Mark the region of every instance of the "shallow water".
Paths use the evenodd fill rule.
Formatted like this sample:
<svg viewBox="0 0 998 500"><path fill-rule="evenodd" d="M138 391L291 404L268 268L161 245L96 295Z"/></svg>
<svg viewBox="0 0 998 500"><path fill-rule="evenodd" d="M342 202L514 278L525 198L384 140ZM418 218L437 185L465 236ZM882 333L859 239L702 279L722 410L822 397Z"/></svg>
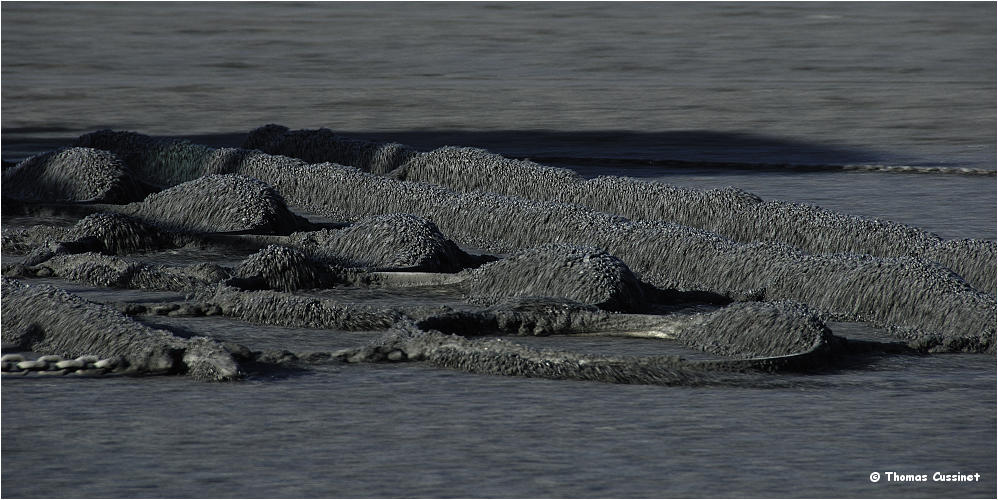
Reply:
<svg viewBox="0 0 998 500"><path fill-rule="evenodd" d="M156 134L210 134L200 142L233 146L250 129L272 121L294 128L324 127L428 148L445 144L479 146L516 157L549 156L770 163L925 165L995 169L995 5L986 3L575 4L3 3L2 159L15 160L68 143L75 136L104 126ZM740 386L660 387L481 376L417 365L328 365L230 384L203 384L179 377L2 380L2 497L996 497L996 364L991 355L858 356L848 365L822 373L745 376ZM705 188L734 185L763 196L917 225L947 238L995 238L996 189L994 176L728 170L712 168L621 167L617 161L574 165L583 175L625 175ZM258 349L331 350L354 345L379 334L270 327L213 318L155 317L143 321L189 333L205 332ZM530 338L529 345L607 354L676 353L643 339ZM874 473L982 473L975 483L871 483ZM58 284L94 300L183 300L177 293L100 290L53 280L36 280ZM185 264L195 257L233 266L244 255L182 251L143 256L156 263ZM883 339L882 332L858 324L833 324L833 331L851 338ZM370 293L370 302L456 300L446 293L431 298ZM32 218L3 216L3 228L36 223ZM67 218L47 217L43 223L66 225Z"/></svg>
<svg viewBox="0 0 998 500"><path fill-rule="evenodd" d="M232 384L200 384L181 378L4 381L3 440L4 496L307 497L685 497L720 496L983 497L994 495L994 360L986 356L941 356L928 358L890 357L877 359L864 369L815 376L783 376L802 385L783 389L719 388L670 388L479 376L409 365L371 365L319 368L305 375ZM982 473L982 483L874 484L867 478L872 471Z"/></svg>
<svg viewBox="0 0 998 500"><path fill-rule="evenodd" d="M3 130L6 137L73 136L102 127L137 130L149 134L203 134L244 131L274 121L295 129L321 127L358 131L564 131L569 151L588 157L666 156L682 159L822 163L874 163L995 167L995 5L987 3L800 3L796 4L646 3L410 3L340 3L224 4L5 3L3 7Z"/></svg>

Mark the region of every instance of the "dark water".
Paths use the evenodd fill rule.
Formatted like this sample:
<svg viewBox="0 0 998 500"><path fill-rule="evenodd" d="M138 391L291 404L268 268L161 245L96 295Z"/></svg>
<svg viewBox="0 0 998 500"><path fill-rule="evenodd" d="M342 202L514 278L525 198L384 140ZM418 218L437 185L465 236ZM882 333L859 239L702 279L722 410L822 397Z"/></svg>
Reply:
<svg viewBox="0 0 998 500"><path fill-rule="evenodd" d="M437 131L534 131L600 132L577 144L589 153L635 156L634 139L650 154L706 159L835 163L937 164L995 168L995 5L991 3L578 3L325 3L239 4L217 3L3 3L2 105L5 139L46 134L70 137L104 126L153 134L189 134L245 131L271 121L297 128L329 127L342 130Z"/></svg>
<svg viewBox="0 0 998 500"><path fill-rule="evenodd" d="M510 155L821 164L933 165L995 169L995 5L991 3L570 4L4 3L2 7L2 158L12 161L65 143L75 136L103 126L163 135L207 135L210 144L239 144L239 134L270 121L296 128L321 126L420 146L477 145ZM479 376L416 365L324 365L313 371L227 384L199 384L183 378L36 380L2 379L2 496L7 497L990 497L996 496L996 369L994 355L860 357L840 370L817 374L750 377L742 386L673 388ZM802 201L849 213L888 218L928 229L948 238L995 238L996 185L993 176L643 168L588 162L574 166L585 175L627 175L691 186L739 186L767 198ZM163 326L247 341L250 347L327 350L354 345L377 332L339 332L261 327L218 320L155 318ZM871 483L872 473L982 473L981 483ZM613 350L605 339L530 339L531 345L594 352ZM153 255L160 264L207 257L233 263L240 256L180 254ZM838 334L868 338L879 333L861 325L835 325ZM619 352L640 353L645 341L621 340ZM91 300L120 300L122 292L90 292ZM35 222L4 216L4 228Z"/></svg>

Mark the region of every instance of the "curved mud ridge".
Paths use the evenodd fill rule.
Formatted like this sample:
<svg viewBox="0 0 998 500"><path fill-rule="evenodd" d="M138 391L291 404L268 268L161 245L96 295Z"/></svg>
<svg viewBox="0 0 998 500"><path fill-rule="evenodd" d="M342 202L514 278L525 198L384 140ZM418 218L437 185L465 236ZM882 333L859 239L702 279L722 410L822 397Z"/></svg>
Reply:
<svg viewBox="0 0 998 500"><path fill-rule="evenodd" d="M168 332L149 328L104 305L92 303L53 287L42 285L30 285L16 280L4 279L2 284L3 342L27 351L67 353L63 357L94 355L106 358L120 358L121 369L140 374L185 373L199 380L231 380L239 376L239 365L222 346L207 338L182 339Z"/></svg>
<svg viewBox="0 0 998 500"><path fill-rule="evenodd" d="M510 159L476 148L444 147L429 152L411 153L401 157L392 165L380 164L377 170L369 168L369 164L344 162L350 158L335 153L340 149L352 147L359 141L336 135L326 129L289 131L284 126L268 125L252 132L244 147L260 149L266 152L301 158L313 163L331 162L354 166L373 173L387 172L390 177L440 185L460 192L485 191L530 199L580 204L600 211L635 219L671 222L717 233L739 242L776 241L791 245L810 253L859 253L885 257L917 256L936 261L952 269L980 290L988 292L996 288L996 248L994 242L975 240L944 240L933 234L913 227L884 220L852 216L812 206L780 201L765 201L749 193L736 189L697 190L621 177L602 177L586 180L571 170L546 166L529 161ZM370 143L367 149L377 149L378 143ZM267 140L256 140L265 135Z"/></svg>
<svg viewBox="0 0 998 500"><path fill-rule="evenodd" d="M682 385L718 383L717 372L756 370L775 370L812 368L826 364L840 354L841 347L822 323L799 306L783 304L744 304L685 321L688 326L675 329L678 338L707 351L719 349L742 356L737 359L711 360L688 360L674 356L625 357L586 355L571 352L533 349L502 339L475 339L465 335L447 334L437 330L425 330L425 325L401 323L387 336L367 346L335 353L336 357L348 362L388 362L421 361L437 366L474 373L635 384ZM786 334L792 330L797 337L794 343L778 345L772 341L774 330ZM744 331L736 327L756 320L760 316L776 319L764 327L751 327ZM706 340L702 333L708 329L724 341ZM778 322L791 329L770 330Z"/></svg>

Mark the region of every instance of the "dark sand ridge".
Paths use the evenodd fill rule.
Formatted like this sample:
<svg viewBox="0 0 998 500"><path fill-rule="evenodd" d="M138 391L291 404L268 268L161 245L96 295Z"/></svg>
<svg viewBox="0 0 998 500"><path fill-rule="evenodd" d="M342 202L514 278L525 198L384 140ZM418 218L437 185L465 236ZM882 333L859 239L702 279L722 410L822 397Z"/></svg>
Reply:
<svg viewBox="0 0 998 500"><path fill-rule="evenodd" d="M786 243L811 253L853 252L885 257L917 256L936 261L955 271L980 290L991 293L996 289L996 246L994 242L978 240L944 240L933 234L913 227L884 220L853 216L802 204L778 201L764 201L752 194L733 188L717 190L696 190L620 177L602 177L586 180L571 170L545 166L529 161L514 160L474 148L443 147L429 152L421 152L393 143L369 143L337 135L327 129L291 131L279 125L267 125L251 132L243 147L299 158L313 163L330 162L353 166L377 174L388 173L392 178L437 184L459 191L486 191L530 199L582 204L597 210L630 218L666 221L708 230L740 242L775 241ZM386 147L397 153L387 157L377 153Z"/></svg>
<svg viewBox="0 0 998 500"><path fill-rule="evenodd" d="M139 323L106 306L89 302L53 287L42 285L31 285L5 278L2 285L3 341L29 351L66 353L70 356L96 355L102 357L120 356L127 364L127 370L136 373L185 373L198 380L231 380L239 376L239 366L229 353L220 345L207 338L182 339L162 330L154 330Z"/></svg>
<svg viewBox="0 0 998 500"><path fill-rule="evenodd" d="M458 193L439 186L400 181L333 164L309 164L300 160L245 151L229 151L228 156L240 159L240 163L227 163L228 167L273 185L289 201L318 213L329 211L356 216L396 213L409 213L431 218L445 233L464 244L502 253L556 241L596 246L622 259L648 282L660 287L752 295L769 300L795 300L841 317L894 327L907 338L934 336L926 345L955 350L994 350L995 303L992 295L980 293L946 268L920 258L881 258L845 254L809 255L791 247L774 243L739 244L702 230L654 221L632 221L576 205L529 200L483 192ZM139 134L102 131L82 136L79 143L114 152L123 158L154 158L152 164L130 165L133 172L157 171L157 177L181 180L216 168L219 152L206 147L153 139Z"/></svg>

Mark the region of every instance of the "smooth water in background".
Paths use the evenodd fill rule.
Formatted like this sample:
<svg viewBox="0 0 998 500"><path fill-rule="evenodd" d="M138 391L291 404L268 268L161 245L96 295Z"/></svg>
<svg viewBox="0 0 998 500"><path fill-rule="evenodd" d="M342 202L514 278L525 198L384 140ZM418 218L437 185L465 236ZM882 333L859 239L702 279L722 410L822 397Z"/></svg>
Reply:
<svg viewBox="0 0 998 500"><path fill-rule="evenodd" d="M420 146L477 145L517 157L633 158L762 163L917 165L995 169L995 5L991 3L628 3L474 4L237 3L4 3L2 7L2 159L11 161L68 143L77 135L103 127L166 135L201 135L207 144L239 145L239 135L271 121L294 128L323 127ZM2 496L6 497L371 497L644 497L725 496L994 497L996 493L996 372L994 355L863 358L829 373L749 377L743 387L658 387L479 376L416 365L330 365L305 373L226 384L201 384L180 377L76 380L2 380ZM922 227L946 237L995 239L996 178L984 176L631 167L590 162L573 166L585 175L627 175L698 187L738 186L768 199L796 200L852 214L882 217ZM322 349L356 344L365 334L265 328L247 324L224 335L254 335L262 347ZM982 483L871 483L871 471L913 474L981 472ZM531 346L607 350L591 340L531 339ZM861 325L838 325L839 334L873 334ZM207 321L184 328L217 328Z"/></svg>
<svg viewBox="0 0 998 500"><path fill-rule="evenodd" d="M962 165L995 168L995 5L987 3L598 3L342 3L162 4L138 3L29 4L3 3L3 127L5 135L45 132L71 137L103 126L154 134L239 133L272 121L294 128L328 127L341 130L634 131L645 134L702 131L717 135L710 149L684 152L695 157L724 158L725 142L741 133L763 136L762 144L742 144L737 160ZM585 146L599 147L599 138Z"/></svg>

